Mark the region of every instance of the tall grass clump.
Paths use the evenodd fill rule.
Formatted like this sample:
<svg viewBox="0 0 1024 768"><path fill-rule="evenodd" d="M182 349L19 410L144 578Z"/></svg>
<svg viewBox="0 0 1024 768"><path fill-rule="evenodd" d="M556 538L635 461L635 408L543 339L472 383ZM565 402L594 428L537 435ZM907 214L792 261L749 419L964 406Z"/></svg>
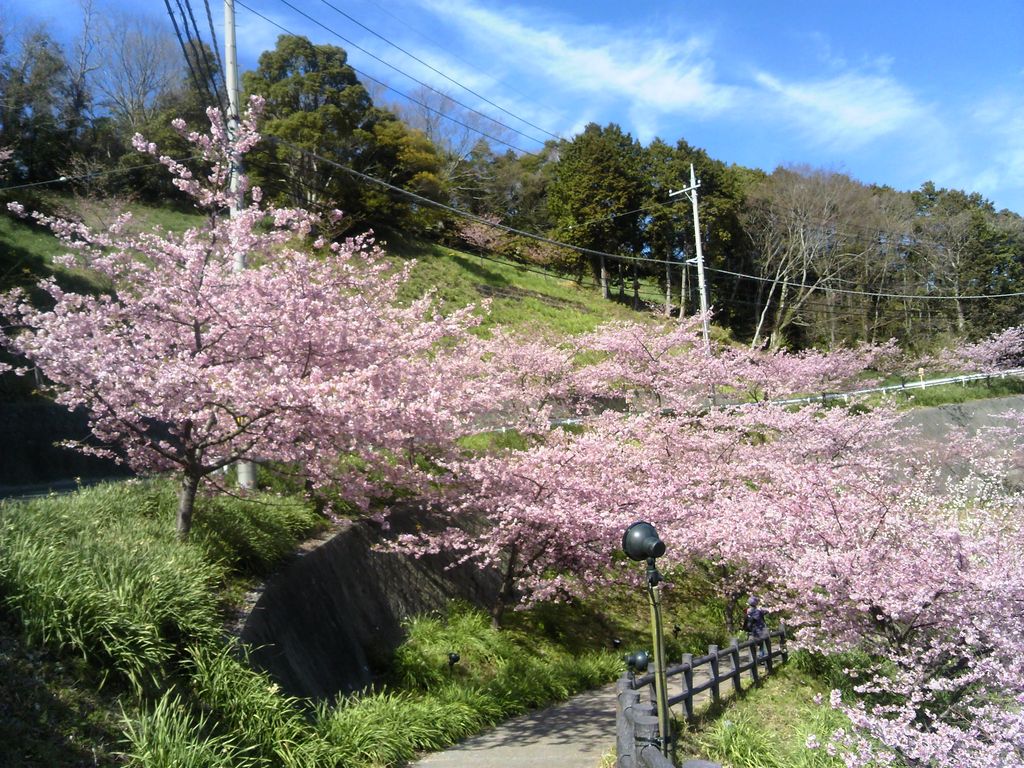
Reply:
<svg viewBox="0 0 1024 768"><path fill-rule="evenodd" d="M249 576L261 576L269 574L276 566L293 552L298 543L325 527L326 521L313 510L310 504L298 496L260 494L242 497L224 496L212 496L201 500L202 509L197 517L191 534L196 544L203 548L208 559L219 563L234 573Z"/></svg>
<svg viewBox="0 0 1024 768"><path fill-rule="evenodd" d="M250 758L266 768L313 768L338 764L331 745L316 737L298 700L280 693L277 685L265 674L252 669L246 658L230 645L197 647L190 648L191 688L193 695L206 711L211 712L222 732L232 735Z"/></svg>
<svg viewBox="0 0 1024 768"><path fill-rule="evenodd" d="M124 717L124 733L128 748L121 754L130 768L260 768L260 763L232 738L214 733L210 717L203 713L197 713L183 702L175 692L167 692L152 707L146 708L135 718Z"/></svg>
<svg viewBox="0 0 1024 768"><path fill-rule="evenodd" d="M216 641L220 631L218 592L230 573L243 576L263 575L290 553L303 537L324 523L301 499L265 496L243 498L212 496L204 499L190 542L179 542L173 527L175 496L172 484L166 481L131 481L94 486L70 495L0 505L0 600L19 620L29 642L42 643L57 651L72 651L138 690L156 685L171 662L182 659L185 644Z"/></svg>
<svg viewBox="0 0 1024 768"><path fill-rule="evenodd" d="M317 730L322 740L333 747L342 765L358 768L362 766L389 766L404 763L421 751L439 750L493 723L478 707L450 700L445 691L436 695L394 691L385 692L339 700L334 708L320 706L317 712Z"/></svg>
<svg viewBox="0 0 1024 768"><path fill-rule="evenodd" d="M0 599L18 617L28 640L61 651L73 651L140 690L156 683L186 640L215 638L219 629L215 588L222 578L222 569L206 559L201 549L179 543L169 522L144 513L155 505L155 489L139 482L94 487L69 496L56 496L25 503L7 503L0 507Z"/></svg>

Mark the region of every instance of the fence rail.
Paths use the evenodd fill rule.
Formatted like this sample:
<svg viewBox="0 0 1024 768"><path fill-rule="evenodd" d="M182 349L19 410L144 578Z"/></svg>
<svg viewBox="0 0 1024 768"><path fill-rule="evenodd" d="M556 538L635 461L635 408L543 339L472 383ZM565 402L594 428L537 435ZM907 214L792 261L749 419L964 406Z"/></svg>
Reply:
<svg viewBox="0 0 1024 768"><path fill-rule="evenodd" d="M764 675L772 674L777 662L788 661L785 626L763 637L741 641L734 640L729 647L709 646L708 653L697 658L685 653L680 663L668 665L665 670L669 692L668 699L669 707L682 705L686 720L692 720L695 715L695 699L708 690L713 703L721 701L723 684L728 684L734 693L742 690L744 673L748 673L753 685ZM653 673L638 675L627 672L617 682L616 726L617 736L617 768L672 768L673 764L660 743ZM683 763L681 768L717 768L717 764L704 761L691 760ZM670 693L676 679L681 690L675 694ZM764 645L763 658L759 658L758 651Z"/></svg>
<svg viewBox="0 0 1024 768"><path fill-rule="evenodd" d="M815 395L770 401L776 404L795 404L840 399L847 401L851 398L866 395L927 388L951 384L964 384L975 381L987 381L995 378L1018 377L1024 376L1024 368L1016 368L987 373L979 373L933 379L922 379L914 380L904 379L901 383L838 393L825 392Z"/></svg>

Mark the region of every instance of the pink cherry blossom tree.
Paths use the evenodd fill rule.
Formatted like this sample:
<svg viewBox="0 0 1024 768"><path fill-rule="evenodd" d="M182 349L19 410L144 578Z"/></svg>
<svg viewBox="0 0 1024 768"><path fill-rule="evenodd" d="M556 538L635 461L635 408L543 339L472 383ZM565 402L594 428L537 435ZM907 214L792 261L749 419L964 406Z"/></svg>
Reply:
<svg viewBox="0 0 1024 768"><path fill-rule="evenodd" d="M141 472L175 471L181 479L176 527L181 537L189 534L198 487L220 469L240 459L274 459L302 466L315 486L345 478L350 498L364 503L383 483L428 483L419 460L435 452L442 457L475 414L498 398L481 372L481 358L461 353L475 319L471 308L441 316L429 295L405 307L396 303L396 291L407 273L392 267L368 237L330 244L315 236L320 220L304 211L260 206L260 191L244 182L232 193L228 182L230 165L259 140L255 125L257 100L232 141L215 111L210 110L211 131L204 135L176 125L202 156L207 169L201 176L136 136L137 147L159 157L206 217L205 223L178 234L159 232L128 235L126 215L107 231L94 231L76 222L34 215L61 238L70 251L63 263L88 268L108 282L110 289L98 296L64 292L52 279L41 283L53 306L35 308L20 292L3 296L0 311L10 325L3 343L44 372L59 403L88 410L92 432L106 447L81 449L111 454ZM241 252L250 268L236 272L232 263ZM223 215L232 202L244 203L236 217Z"/></svg>
<svg viewBox="0 0 1024 768"><path fill-rule="evenodd" d="M712 384L735 391L743 387L753 365L747 357L779 357L749 350L709 358L702 349L699 319L657 328L631 323L616 323L557 346L536 340L526 343L499 333L492 342L507 392L518 391L525 411L515 425L538 441L527 451L514 450L461 461L451 467L456 481L446 515L451 523L443 532L404 536L395 547L417 555L447 550L502 573L503 586L494 610L496 622L508 605L584 595L615 577L612 556L625 525L641 516L673 528L683 518L698 529L714 507L716 496L737 479L731 463L765 428L763 418L779 409L707 409ZM760 381L770 380L777 390L830 370L845 375L855 367L845 358L829 366L819 360L756 369ZM574 430L549 430L553 403L574 416ZM609 398L621 398L629 408L624 415L595 407ZM485 538L466 530L467 518L489 531ZM677 418L661 418L661 412L677 414ZM678 536L691 535L684 526Z"/></svg>
<svg viewBox="0 0 1024 768"><path fill-rule="evenodd" d="M742 392L751 382L778 394L856 375L871 353L852 363L848 354L831 363L813 356L734 354L720 349L710 360L690 330L663 331L616 325L577 342L587 352L569 370L553 365L553 383L577 397L624 396L626 412L580 410L573 430L552 432L529 448L467 459L457 469L455 519L479 520L487 535L471 536L455 525L438 536L407 537L400 544L409 551L456 550L465 559L500 569L505 581L495 618L510 604L583 595L623 574L616 553L626 524L642 517L654 523L669 547L664 570L698 560L722 566L721 594L752 584L795 631L797 645L826 655L856 649L875 661L859 673L857 701L835 701L851 717L852 727L830 743L850 765L865 766L898 758L911 765L1021 765L1024 668L1018 652L1024 555L1020 496L1003 485L999 457L978 450L986 442L948 438L944 446L924 446L891 409L853 410L811 404L795 410L764 401L709 407L705 389L712 381L724 391ZM964 468L974 465L965 482L952 485L931 467L938 452L954 452Z"/></svg>
<svg viewBox="0 0 1024 768"><path fill-rule="evenodd" d="M1016 326L992 334L979 342L962 344L948 351L944 359L949 362L974 371L992 373L1024 366L1024 326Z"/></svg>

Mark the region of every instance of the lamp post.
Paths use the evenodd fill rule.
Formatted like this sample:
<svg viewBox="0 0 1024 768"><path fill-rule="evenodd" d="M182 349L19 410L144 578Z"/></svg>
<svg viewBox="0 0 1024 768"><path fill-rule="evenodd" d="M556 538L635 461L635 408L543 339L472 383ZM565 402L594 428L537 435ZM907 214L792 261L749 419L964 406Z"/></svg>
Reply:
<svg viewBox="0 0 1024 768"><path fill-rule="evenodd" d="M639 521L630 525L626 530L623 537L623 552L634 561L646 561L647 567L646 574L652 626L652 637L654 653L654 663L655 691L661 751L666 757L670 757L671 731L667 698L664 643L661 608L661 595L658 586L663 579L656 567L656 559L665 553L666 548L651 523Z"/></svg>

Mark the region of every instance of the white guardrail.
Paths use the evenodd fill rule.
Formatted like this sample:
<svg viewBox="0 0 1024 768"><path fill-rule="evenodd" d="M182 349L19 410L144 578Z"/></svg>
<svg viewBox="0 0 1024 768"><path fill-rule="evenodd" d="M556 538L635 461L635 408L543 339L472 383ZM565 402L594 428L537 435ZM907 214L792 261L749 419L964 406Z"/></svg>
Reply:
<svg viewBox="0 0 1024 768"><path fill-rule="evenodd" d="M987 373L966 374L959 376L936 379L921 379L913 380L907 379L898 384L854 390L846 392L827 392L795 398L777 399L770 399L764 402L781 405L797 404L833 400L842 400L847 403L852 398L873 394L920 389L956 383L965 384L969 382L1011 377L1024 377L1024 368L1015 368ZM575 417L554 418L549 422L552 427L576 425L582 423L583 419ZM709 407L730 407L740 404L722 402L713 397L709 399ZM494 429L503 433L515 428L503 425ZM664 409L662 415L673 415L669 409Z"/></svg>
<svg viewBox="0 0 1024 768"><path fill-rule="evenodd" d="M841 399L847 401L851 398L866 395L926 388L951 384L964 384L974 381L990 380L994 378L1019 377L1024 376L1024 368L1016 368L986 373L980 373L934 379L905 380L899 384L887 385L879 387L868 388L839 393L824 392L817 395L770 401L777 404L796 404L822 400Z"/></svg>

